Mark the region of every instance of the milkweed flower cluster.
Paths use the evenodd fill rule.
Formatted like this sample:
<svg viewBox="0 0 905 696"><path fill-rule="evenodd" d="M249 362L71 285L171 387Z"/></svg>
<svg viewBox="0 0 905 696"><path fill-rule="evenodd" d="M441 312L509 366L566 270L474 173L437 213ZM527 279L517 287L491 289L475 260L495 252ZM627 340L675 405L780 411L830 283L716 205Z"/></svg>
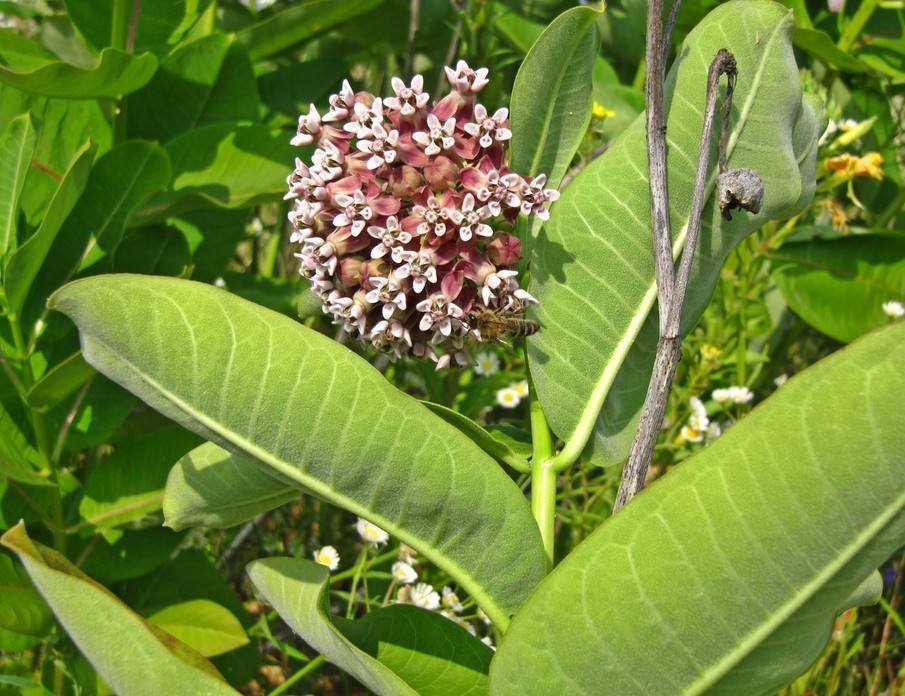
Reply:
<svg viewBox="0 0 905 696"><path fill-rule="evenodd" d="M487 313L518 319L535 299L519 286L515 267L522 254L518 238L504 231L520 214L548 219L547 205L558 198L558 191L546 187L545 174L525 178L507 167L507 148L511 135L506 107L491 111L476 99L488 81L486 69L473 70L463 61L444 70L453 90L432 104L419 74L408 83L392 78L393 96L382 97L352 89L347 80L329 100L329 110L322 114L314 107L300 117L293 145L316 145L308 164L299 159L288 179L292 242L299 244L300 271L323 301L324 311L334 317L336 323L371 346L396 358L410 354L435 360L437 368L468 363L467 343L490 340L480 326Z"/></svg>

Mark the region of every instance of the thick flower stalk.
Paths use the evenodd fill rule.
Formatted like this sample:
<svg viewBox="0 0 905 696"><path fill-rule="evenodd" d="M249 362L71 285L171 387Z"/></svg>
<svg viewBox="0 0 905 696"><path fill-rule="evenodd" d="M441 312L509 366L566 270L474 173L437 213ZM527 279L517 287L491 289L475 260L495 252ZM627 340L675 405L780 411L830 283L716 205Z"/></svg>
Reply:
<svg viewBox="0 0 905 696"><path fill-rule="evenodd" d="M491 113L475 96L487 83L487 69L471 70L463 60L445 70L453 91L431 105L419 74L408 85L398 78L392 78L393 96L381 98L367 92L354 92L347 81L329 100L330 109L322 115L313 107L300 117L293 145L317 145L308 164L298 160L288 180L293 243L300 243L300 269L338 325L375 348L396 357L410 354L433 359L439 369L455 362L466 365L468 344L490 340L523 317L527 306L537 301L519 285L515 268L520 258L520 240L508 232L518 214L548 218L547 205L558 197L558 191L545 187L546 175L525 178L507 168L508 110L502 107Z"/></svg>

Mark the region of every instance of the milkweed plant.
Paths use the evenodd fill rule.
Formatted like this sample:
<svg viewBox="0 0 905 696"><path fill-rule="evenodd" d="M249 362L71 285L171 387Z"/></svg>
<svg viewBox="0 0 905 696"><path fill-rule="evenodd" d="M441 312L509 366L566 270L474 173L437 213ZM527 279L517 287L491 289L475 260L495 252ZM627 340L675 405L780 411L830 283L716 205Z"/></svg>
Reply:
<svg viewBox="0 0 905 696"><path fill-rule="evenodd" d="M0 522L0 693L75 694L377 693L386 695L894 693L901 684L900 550L905 540L905 290L900 143L885 98L902 72L889 58L895 4L744 0L604 9L601 3L382 2L377 0L181 3L67 1L0 5L0 303L6 321L0 335ZM855 632L877 624L869 651Z"/></svg>

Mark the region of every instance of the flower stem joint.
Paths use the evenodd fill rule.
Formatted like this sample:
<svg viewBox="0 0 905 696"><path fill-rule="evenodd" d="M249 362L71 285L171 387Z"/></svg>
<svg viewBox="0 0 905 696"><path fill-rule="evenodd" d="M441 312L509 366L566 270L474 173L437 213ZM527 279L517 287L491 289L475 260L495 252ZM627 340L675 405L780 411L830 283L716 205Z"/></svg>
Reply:
<svg viewBox="0 0 905 696"><path fill-rule="evenodd" d="M473 70L462 60L444 70L453 90L432 105L419 74L407 84L397 77L391 80L394 96L382 98L366 92L354 92L347 81L329 100L330 109L322 117L314 107L300 117L293 145L317 144L309 164L298 160L287 180L293 243L299 243L300 270L336 323L371 346L394 357L413 355L433 359L439 368L468 362L467 347L491 339L480 331L478 318L493 312L504 320L519 320L535 299L520 286L515 268L521 258L521 241L510 232L517 215L549 217L547 206L558 198L558 191L545 187L546 176L523 177L507 167L507 148L511 135L506 107L492 112L477 101L477 94L488 82L486 69Z"/></svg>

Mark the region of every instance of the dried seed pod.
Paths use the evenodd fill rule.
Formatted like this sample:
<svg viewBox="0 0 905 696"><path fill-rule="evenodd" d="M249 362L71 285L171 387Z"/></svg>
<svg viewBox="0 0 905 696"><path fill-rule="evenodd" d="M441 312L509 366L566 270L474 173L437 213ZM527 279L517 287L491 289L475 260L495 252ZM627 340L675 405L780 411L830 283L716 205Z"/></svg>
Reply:
<svg viewBox="0 0 905 696"><path fill-rule="evenodd" d="M717 182L717 186L719 193L720 207L723 217L727 220L731 220L731 211L740 208L755 214L759 212L763 204L764 189L762 180L754 170L746 168L729 170L719 175Z"/></svg>

